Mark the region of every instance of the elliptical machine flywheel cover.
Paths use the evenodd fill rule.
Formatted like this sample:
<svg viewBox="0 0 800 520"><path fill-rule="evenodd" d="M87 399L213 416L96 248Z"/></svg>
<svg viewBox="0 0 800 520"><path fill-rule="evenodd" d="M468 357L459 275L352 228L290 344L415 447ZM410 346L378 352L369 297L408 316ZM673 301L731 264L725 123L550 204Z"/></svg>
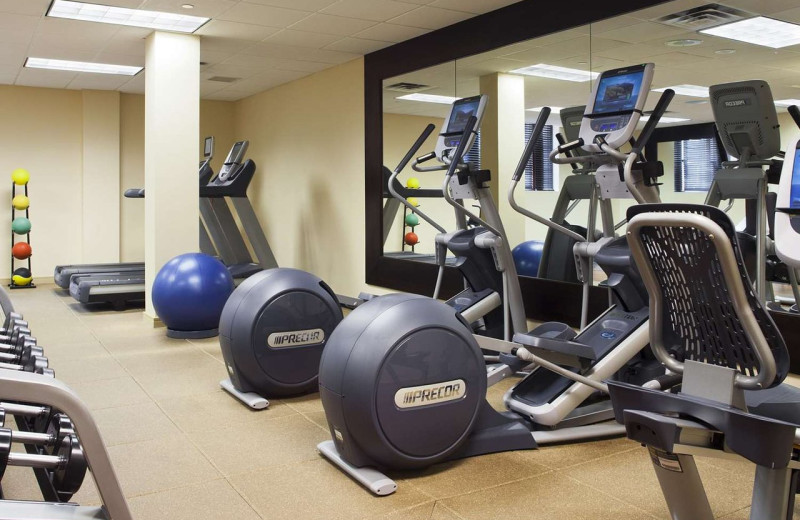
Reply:
<svg viewBox="0 0 800 520"><path fill-rule="evenodd" d="M468 325L452 307L431 298L406 294L393 294L379 297L359 306L345 318L329 339L320 364L320 393L333 440L341 456L353 465L395 469L411 469L429 466L452 456L466 441L476 422L487 388L485 361Z"/></svg>
<svg viewBox="0 0 800 520"><path fill-rule="evenodd" d="M260 272L248 278L236 288L226 303L221 315L219 329L220 344L226 366L234 387L243 392L253 392L266 397L277 397L303 394L316 391L319 362L324 348L332 332L344 317L335 294L320 278L301 270L286 268L276 268Z"/></svg>

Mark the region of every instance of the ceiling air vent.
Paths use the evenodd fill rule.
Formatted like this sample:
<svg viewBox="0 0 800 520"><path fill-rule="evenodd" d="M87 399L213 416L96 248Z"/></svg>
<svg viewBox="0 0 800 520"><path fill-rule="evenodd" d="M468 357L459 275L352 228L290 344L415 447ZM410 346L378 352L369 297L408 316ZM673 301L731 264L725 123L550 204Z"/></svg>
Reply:
<svg viewBox="0 0 800 520"><path fill-rule="evenodd" d="M710 3L705 5L653 19L653 21L691 31L697 31L755 16L753 14L745 11L720 4L714 3Z"/></svg>
<svg viewBox="0 0 800 520"><path fill-rule="evenodd" d="M214 76L209 78L208 77L208 81L213 81L227 83L232 83L242 78L232 77L218 76Z"/></svg>
<svg viewBox="0 0 800 520"><path fill-rule="evenodd" d="M385 90L407 93L419 92L431 89L435 87L432 86L407 82L399 82L385 87Z"/></svg>

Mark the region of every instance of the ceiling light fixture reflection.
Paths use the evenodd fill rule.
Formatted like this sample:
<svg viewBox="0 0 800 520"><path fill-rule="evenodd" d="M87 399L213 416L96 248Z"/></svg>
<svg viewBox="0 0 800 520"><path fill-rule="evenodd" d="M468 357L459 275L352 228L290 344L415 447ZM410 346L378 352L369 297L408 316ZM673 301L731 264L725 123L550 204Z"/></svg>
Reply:
<svg viewBox="0 0 800 520"><path fill-rule="evenodd" d="M52 17L148 28L158 30L186 33L192 33L209 21L209 18L164 12L133 9L65 0L54 0L46 15Z"/></svg>
<svg viewBox="0 0 800 520"><path fill-rule="evenodd" d="M564 107L551 106L553 107L549 107L551 111L551 113L555 114L560 113L560 112L563 108ZM532 108L526 109L527 111L536 112L541 112L544 107L536 107Z"/></svg>
<svg viewBox="0 0 800 520"><path fill-rule="evenodd" d="M589 81L598 77L600 73L583 70L544 64L537 64L530 66L512 70L511 69L510 73L541 77L552 79L562 80L576 82L582 82Z"/></svg>
<svg viewBox="0 0 800 520"><path fill-rule="evenodd" d="M659 119L659 123L663 123L665 124L683 122L690 121L690 119L686 118L671 117L667 116L663 116ZM640 122L646 122L649 120L649 116L645 115L640 118Z"/></svg>
<svg viewBox="0 0 800 520"><path fill-rule="evenodd" d="M709 97L709 91L708 87L684 84L655 89L651 89L655 92L663 92L669 89L674 90L677 95L700 97Z"/></svg>
<svg viewBox="0 0 800 520"><path fill-rule="evenodd" d="M133 66L74 61L51 59L32 57L28 57L23 67L81 72L122 75L132 76L144 69L140 66Z"/></svg>
<svg viewBox="0 0 800 520"><path fill-rule="evenodd" d="M398 100L416 101L443 104L451 104L460 98L455 97L429 94L414 93L397 97Z"/></svg>
<svg viewBox="0 0 800 520"><path fill-rule="evenodd" d="M784 99L780 100L775 100L774 102L775 106L779 107L783 107L785 108L794 105L800 106L800 99Z"/></svg>
<svg viewBox="0 0 800 520"><path fill-rule="evenodd" d="M800 44L800 25L761 16L754 17L698 31L701 33L772 48L781 48Z"/></svg>

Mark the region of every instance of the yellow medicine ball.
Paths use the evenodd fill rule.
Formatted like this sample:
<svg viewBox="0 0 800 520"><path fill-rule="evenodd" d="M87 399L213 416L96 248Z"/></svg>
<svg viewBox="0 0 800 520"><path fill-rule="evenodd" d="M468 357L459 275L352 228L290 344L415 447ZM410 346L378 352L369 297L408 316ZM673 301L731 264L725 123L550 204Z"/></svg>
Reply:
<svg viewBox="0 0 800 520"><path fill-rule="evenodd" d="M29 182L30 176L29 172L27 170L20 168L13 170L11 177L13 182L17 185L25 185Z"/></svg>
<svg viewBox="0 0 800 520"><path fill-rule="evenodd" d="M25 195L16 195L12 200L12 204L15 209L20 210L24 210L28 208L30 203L29 198Z"/></svg>

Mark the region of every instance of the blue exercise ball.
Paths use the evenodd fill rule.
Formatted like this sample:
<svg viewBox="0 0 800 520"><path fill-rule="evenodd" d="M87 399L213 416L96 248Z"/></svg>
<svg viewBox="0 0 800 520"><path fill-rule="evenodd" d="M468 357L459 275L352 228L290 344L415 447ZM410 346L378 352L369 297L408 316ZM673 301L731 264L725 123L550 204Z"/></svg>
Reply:
<svg viewBox="0 0 800 520"><path fill-rule="evenodd" d="M168 337L185 338L213 337L217 335L221 312L228 298L234 290L234 281L226 266L217 259L205 254L197 253L188 253L177 256L166 263L157 274L152 287L152 300L156 313L166 326Z"/></svg>
<svg viewBox="0 0 800 520"><path fill-rule="evenodd" d="M543 250L544 242L537 240L530 240L522 243L515 247L512 252L518 275L533 277L537 276Z"/></svg>

